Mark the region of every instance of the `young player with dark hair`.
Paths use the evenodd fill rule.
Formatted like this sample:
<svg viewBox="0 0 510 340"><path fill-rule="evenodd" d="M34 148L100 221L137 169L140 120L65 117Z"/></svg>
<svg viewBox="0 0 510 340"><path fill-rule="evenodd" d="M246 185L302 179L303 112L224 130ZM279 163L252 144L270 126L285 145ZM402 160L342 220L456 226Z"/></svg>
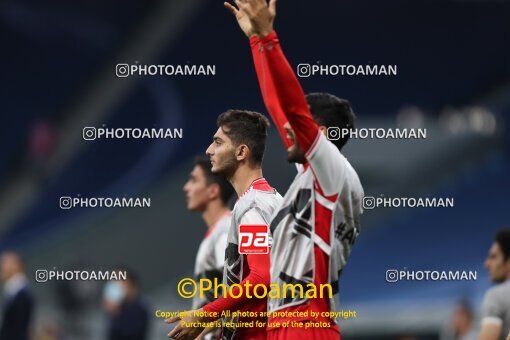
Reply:
<svg viewBox="0 0 510 340"><path fill-rule="evenodd" d="M229 110L218 116L218 129L213 138L213 142L206 151L211 161L213 173L224 174L232 185L239 197L232 212L232 222L228 233L223 282L228 288L237 283L243 286L248 282L253 287L259 284L269 286L270 253L240 253L239 247L243 240L243 235L239 232L245 227L255 226L265 228L265 239L269 248L269 227L270 217L283 198L267 182L262 176L262 163L269 121L262 115L251 111ZM199 309L198 312L216 313L220 314L224 311L245 311L257 313L267 312L267 299L253 297L255 292L240 291L234 285L231 295L223 296ZM226 326L222 329L222 339L266 339L266 330L262 328L234 328ZM184 327L179 323L167 336L176 339L194 339L202 333L203 327ZM211 318L201 316L194 311L181 319L191 323L211 321ZM225 325L231 325L238 322L262 320L265 324L267 317L243 318L226 320L233 322ZM181 320L177 317L168 319L167 324Z"/></svg>
<svg viewBox="0 0 510 340"><path fill-rule="evenodd" d="M201 213L204 221L207 226L207 231L200 245L196 256L194 272L195 278L198 281L203 278L211 280L216 279L221 282L223 275L224 260L227 241L227 236L231 221L231 212L229 208L229 202L234 192L233 188L224 175L220 174L213 174L211 170L211 163L209 158L205 156L197 156L195 160L195 165L183 189L186 195L187 205L188 210ZM208 303L214 301L213 293L208 292L201 297L198 294L193 297L192 308L194 310L202 307ZM204 339L213 339L218 337L220 333L211 331Z"/></svg>
<svg viewBox="0 0 510 340"><path fill-rule="evenodd" d="M322 313L337 309L339 276L345 266L360 228L361 203L364 193L356 172L340 151L347 139L329 141L325 135L328 128L354 128L354 115L349 103L330 94L321 93L305 96L293 71L282 52L278 38L273 29L276 0L271 0L268 5L265 0L237 0L236 7L226 2L225 6L233 12L241 28L250 39L255 66L265 104L285 144L288 161L298 164L298 173L271 222L273 241L271 252L271 284L283 285L287 283L300 284L305 288L310 284L332 284L333 298L308 298L287 293L287 298L269 299L269 312L286 312L294 317L270 315L269 322L275 326L291 320L303 323L322 322L322 328L276 327L268 329L268 339L294 339L305 336L312 339L337 339L341 336L334 319L323 316L313 320L310 314L299 317L299 312L312 311Z"/></svg>

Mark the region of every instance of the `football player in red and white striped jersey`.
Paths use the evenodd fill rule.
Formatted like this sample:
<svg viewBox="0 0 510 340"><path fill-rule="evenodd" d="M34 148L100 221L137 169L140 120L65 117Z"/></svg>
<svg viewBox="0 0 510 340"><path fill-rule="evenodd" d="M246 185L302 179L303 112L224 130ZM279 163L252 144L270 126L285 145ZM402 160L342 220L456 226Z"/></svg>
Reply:
<svg viewBox="0 0 510 340"><path fill-rule="evenodd" d="M361 203L364 193L359 179L354 169L340 151L348 140L337 134L330 140L326 137L328 129L350 129L354 127L354 115L349 102L327 93L316 93L305 96L296 76L283 54L277 34L272 28L276 12L276 1L256 0L235 0L236 7L228 3L224 4L235 16L241 28L249 38L256 70L265 105L279 132L287 150L287 160L297 164L298 173L273 217L270 228L273 238L271 253L271 284L301 284L306 291L307 284L331 284L333 297L303 297L298 294L268 300L269 312L287 312L314 311L320 316L313 319L311 315L295 318L269 316L270 325L280 325L288 321L297 321L301 323L320 322L327 327L305 329L300 327L268 327L268 339L292 339L303 337L314 339L340 339L340 331L335 321L324 314L338 307L338 282L340 274L345 266L360 228Z"/></svg>

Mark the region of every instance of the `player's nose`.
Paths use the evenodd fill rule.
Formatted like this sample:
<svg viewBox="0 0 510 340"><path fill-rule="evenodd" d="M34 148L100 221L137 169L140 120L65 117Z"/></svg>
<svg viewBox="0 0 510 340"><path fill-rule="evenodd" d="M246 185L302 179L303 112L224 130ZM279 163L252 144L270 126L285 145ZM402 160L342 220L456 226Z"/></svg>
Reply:
<svg viewBox="0 0 510 340"><path fill-rule="evenodd" d="M213 155L212 148L212 143L206 150L206 155L211 156Z"/></svg>

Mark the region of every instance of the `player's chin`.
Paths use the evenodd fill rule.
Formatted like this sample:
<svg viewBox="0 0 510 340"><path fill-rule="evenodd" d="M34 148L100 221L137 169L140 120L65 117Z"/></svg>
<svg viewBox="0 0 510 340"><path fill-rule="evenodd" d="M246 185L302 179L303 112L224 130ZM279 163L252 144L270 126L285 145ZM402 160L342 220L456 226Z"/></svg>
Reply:
<svg viewBox="0 0 510 340"><path fill-rule="evenodd" d="M506 277L502 276L493 276L492 279L493 282L498 284L501 283L505 282L506 281Z"/></svg>
<svg viewBox="0 0 510 340"><path fill-rule="evenodd" d="M287 161L290 163L305 163L305 161L304 156L302 156L298 149L294 146L291 146L287 151Z"/></svg>
<svg viewBox="0 0 510 340"><path fill-rule="evenodd" d="M217 174L221 173L221 169L214 163L212 163L211 171L213 174Z"/></svg>
<svg viewBox="0 0 510 340"><path fill-rule="evenodd" d="M191 203L189 200L187 203L187 209L190 211L194 211L196 210L196 206Z"/></svg>

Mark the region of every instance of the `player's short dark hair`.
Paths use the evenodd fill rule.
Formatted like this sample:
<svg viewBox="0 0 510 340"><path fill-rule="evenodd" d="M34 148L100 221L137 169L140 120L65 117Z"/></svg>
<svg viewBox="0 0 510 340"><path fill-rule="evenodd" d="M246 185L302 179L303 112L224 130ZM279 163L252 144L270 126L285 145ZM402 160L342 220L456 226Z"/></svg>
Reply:
<svg viewBox="0 0 510 340"><path fill-rule="evenodd" d="M209 157L199 155L195 159L195 165L200 167L203 171L206 181L207 185L218 184L220 188L220 197L222 201L227 206L229 202L234 193L234 189L230 182L227 179L224 174L217 173L219 174L212 173L211 169L212 167L211 162Z"/></svg>
<svg viewBox="0 0 510 340"><path fill-rule="evenodd" d="M232 109L222 113L218 118L217 123L218 127L226 128L225 133L231 139L235 146L246 144L250 150L251 160L254 165L260 165L262 162L266 144L267 130L270 124L267 118L261 114L256 112L241 110L232 110Z"/></svg>
<svg viewBox="0 0 510 340"><path fill-rule="evenodd" d="M498 231L495 238L495 242L498 244L503 254L504 260L506 261L510 259L510 229L503 229L499 231Z"/></svg>
<svg viewBox="0 0 510 340"><path fill-rule="evenodd" d="M354 129L355 119L356 118L349 101L344 99L339 98L329 93L311 93L306 95L306 99L310 108L310 111L314 119L317 123L319 125L325 126L326 128L335 127L342 129L348 128L349 129ZM330 140L336 145L339 150L346 144L349 138L348 133L345 137L337 140Z"/></svg>

